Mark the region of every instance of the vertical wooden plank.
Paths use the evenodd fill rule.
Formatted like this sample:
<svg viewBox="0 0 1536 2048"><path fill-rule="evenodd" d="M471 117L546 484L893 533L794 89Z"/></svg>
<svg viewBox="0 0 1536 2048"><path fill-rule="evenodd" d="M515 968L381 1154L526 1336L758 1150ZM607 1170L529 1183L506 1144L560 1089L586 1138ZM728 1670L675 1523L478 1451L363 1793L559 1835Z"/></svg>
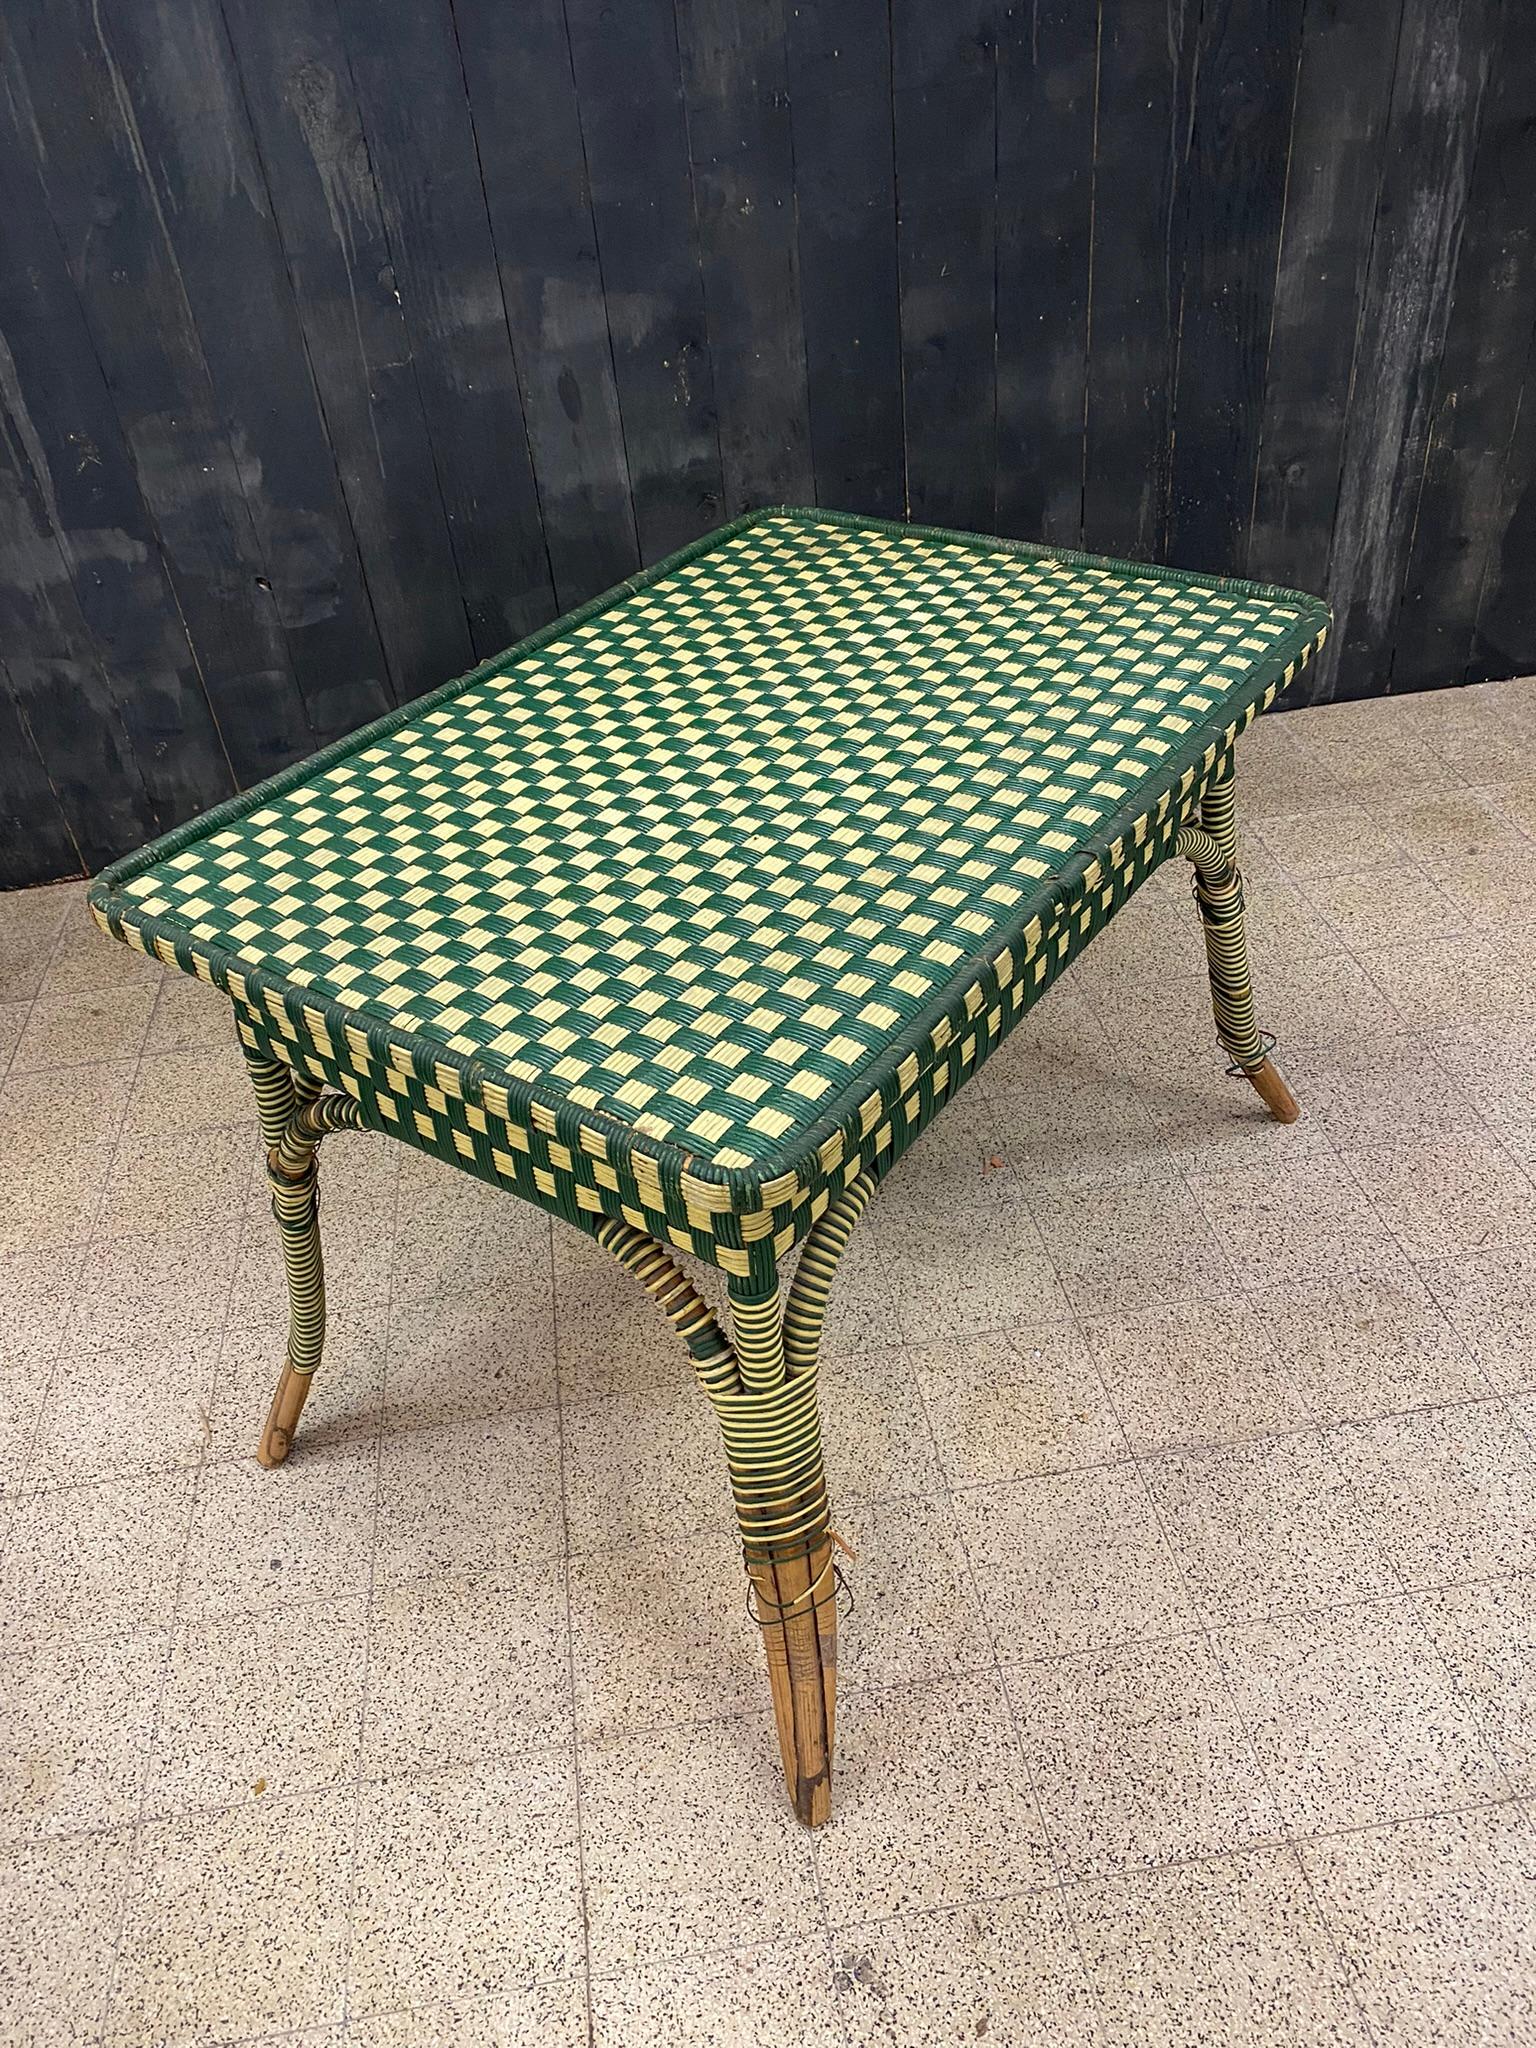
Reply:
<svg viewBox="0 0 1536 2048"><path fill-rule="evenodd" d="M231 763L243 785L304 753L313 737L269 591L240 468L217 413L206 366L151 180L136 117L98 16L86 0L21 0L8 17L14 39L7 68L26 97L42 187L133 455L136 477L158 528L176 594Z"/></svg>
<svg viewBox="0 0 1536 2048"><path fill-rule="evenodd" d="M1094 136L1101 6L1080 0L1018 0L1005 11L998 57L997 384L996 531L1075 548L1082 541L1089 267L1092 230Z"/></svg>
<svg viewBox="0 0 1536 2048"><path fill-rule="evenodd" d="M234 780L162 561L159 542L37 177L36 130L27 118L24 83L14 71L0 100L0 217L5 223L6 261L0 264L0 369L6 442L12 465L11 516L22 523L22 540L0 552L0 587L13 605L34 606L45 586L48 608L66 623L49 630L47 645L73 644L74 692L51 685L34 711L38 744L56 761L58 779L79 791L73 826L94 859L111 857L232 793ZM120 781L91 773L75 777L70 766L80 727L109 729L116 717L129 754ZM3 631L18 677L27 680L28 636L13 610ZM37 535L45 530L55 552L38 554Z"/></svg>
<svg viewBox="0 0 1536 2048"><path fill-rule="evenodd" d="M225 0L225 17L323 412L359 548L375 617L397 697L410 697L473 664L474 649L459 588L452 542L350 69L332 0Z"/></svg>
<svg viewBox="0 0 1536 2048"><path fill-rule="evenodd" d="M1317 665L1314 698L1374 694L1391 686L1390 632L1401 592L1424 461L1433 384L1447 325L1452 281L1466 207L1497 0L1407 0L1393 90L1381 196L1362 312L1361 343L1350 407L1328 584L1337 626Z"/></svg>
<svg viewBox="0 0 1536 2048"><path fill-rule="evenodd" d="M792 140L787 95L784 22L780 0L678 0L678 23L719 427L727 515L756 505L811 500L814 489L793 196Z"/></svg>
<svg viewBox="0 0 1536 2048"><path fill-rule="evenodd" d="M1315 0L1306 8L1267 379L1264 391L1257 480L1248 552L1248 573L1260 579L1319 591L1325 582L1343 455L1344 428L1380 182L1387 112L1404 0Z"/></svg>
<svg viewBox="0 0 1536 2048"><path fill-rule="evenodd" d="M986 529L995 510L996 318L996 0L961 0L940 10L921 0L892 0L893 88L909 510L913 520Z"/></svg>
<svg viewBox="0 0 1536 2048"><path fill-rule="evenodd" d="M524 408L556 592L563 608L582 601L631 573L639 558L599 257L588 194L583 143L561 0L452 0L502 283L521 378Z"/></svg>
<svg viewBox="0 0 1536 2048"><path fill-rule="evenodd" d="M387 710L395 699L362 577L353 530L316 398L296 310L217 0L147 0L113 8L105 18L107 43L132 103L154 189L208 372L220 423L243 477L266 582L315 744L326 745Z"/></svg>
<svg viewBox="0 0 1536 2048"><path fill-rule="evenodd" d="M54 805L61 813L75 857L95 868L155 834L160 823L137 769L112 690L77 605L69 566L54 528L51 484L9 356L0 346L0 648L4 653L15 712L24 724Z"/></svg>
<svg viewBox="0 0 1536 2048"><path fill-rule="evenodd" d="M1494 522L1495 536L1479 600L1466 681L1479 682L1536 674L1536 458L1536 338L1526 356L1522 391L1514 428L1504 462L1499 508Z"/></svg>
<svg viewBox="0 0 1536 2048"><path fill-rule="evenodd" d="M643 562L655 561L718 523L723 507L723 483L691 177L679 47L672 0L630 0L617 10L602 0L567 0L566 12L639 550Z"/></svg>
<svg viewBox="0 0 1536 2048"><path fill-rule="evenodd" d="M1175 389L1168 559L1184 567L1236 574L1245 564L1253 505L1260 425L1303 13L1296 0L1228 0L1228 5L1204 11L1199 32L1182 239L1182 301Z"/></svg>
<svg viewBox="0 0 1536 2048"><path fill-rule="evenodd" d="M795 0L787 12L787 57L810 433L817 503L879 516L901 517L905 496L890 38L887 0Z"/></svg>
<svg viewBox="0 0 1536 2048"><path fill-rule="evenodd" d="M1393 635L1391 676L1393 690L1460 684L1467 671L1481 590L1502 538L1506 458L1522 398L1518 373L1536 323L1536 35L1523 8L1506 4L1502 37L1493 61L1429 433L1428 451L1403 596Z"/></svg>
<svg viewBox="0 0 1536 2048"><path fill-rule="evenodd" d="M19 709L6 665L0 661L0 890L17 888L82 874L86 866L70 835L61 808Z"/></svg>
<svg viewBox="0 0 1536 2048"><path fill-rule="evenodd" d="M519 388L450 0L426 0L390 11L390 33L380 36L377 0L339 0L339 9L387 239L476 655L487 658L550 619L556 610Z"/></svg>
<svg viewBox="0 0 1536 2048"><path fill-rule="evenodd" d="M1180 290L1180 209L1187 148L1198 0L1121 0L1105 7L1100 48L1085 453L1084 544L1092 550L1138 558L1157 558L1166 539L1171 464L1173 383Z"/></svg>

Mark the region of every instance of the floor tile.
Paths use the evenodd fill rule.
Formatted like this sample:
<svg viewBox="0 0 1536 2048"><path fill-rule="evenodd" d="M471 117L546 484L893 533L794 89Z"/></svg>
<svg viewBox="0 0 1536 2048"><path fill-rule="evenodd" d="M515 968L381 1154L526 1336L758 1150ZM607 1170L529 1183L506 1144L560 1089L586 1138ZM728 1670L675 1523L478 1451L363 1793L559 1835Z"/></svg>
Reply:
<svg viewBox="0 0 1536 2048"><path fill-rule="evenodd" d="M1190 1183L1209 1224L1225 1248L1243 1286L1257 1288L1351 1272L1390 1269L1402 1264L1396 1242L1346 1165L1339 1159L1321 1156L1277 1156L1266 1170L1190 1175Z"/></svg>
<svg viewBox="0 0 1536 2048"><path fill-rule="evenodd" d="M0 1002L0 1083L5 1078L30 1010L30 1002Z"/></svg>
<svg viewBox="0 0 1536 2048"><path fill-rule="evenodd" d="M1421 1037L1406 1035L1361 1044L1299 1049L1284 1062L1286 1075L1302 1106L1301 1123L1321 1132L1334 1147L1343 1149L1399 1142L1410 1136L1416 1145L1438 1142L1439 1134L1478 1128L1482 1114L1472 1094L1447 1068L1436 1047Z"/></svg>
<svg viewBox="0 0 1536 2048"><path fill-rule="evenodd" d="M1403 844L1389 822L1390 812L1372 813L1357 804L1344 803L1336 808L1306 809L1290 814L1256 816L1248 828L1250 840L1262 844L1288 874L1306 883L1321 877L1358 874L1373 869L1397 869L1403 859Z"/></svg>
<svg viewBox="0 0 1536 2048"><path fill-rule="evenodd" d="M1240 1296L1161 1304L1136 1314L1087 1322L1088 1339L1130 1446L1137 1452L1236 1441L1300 1426L1307 1419L1305 1409L1256 1313Z"/></svg>
<svg viewBox="0 0 1536 2048"><path fill-rule="evenodd" d="M1198 1614L1211 1625L1261 1620L1276 1615L1308 1611L1397 1591L1399 1584L1370 1533L1364 1516L1324 1437L1310 1432L1218 1449L1168 1454L1149 1460L1142 1470Z"/></svg>
<svg viewBox="0 0 1536 2048"><path fill-rule="evenodd" d="M0 893L0 999L30 1001L39 991L66 915L78 908L82 894L79 885L67 884Z"/></svg>
<svg viewBox="0 0 1536 2048"><path fill-rule="evenodd" d="M1377 814L1380 827L1393 833L1414 857L1431 868L1455 864L1458 860L1520 847L1522 836L1489 798L1473 790L1445 788L1421 793L1383 806Z"/></svg>
<svg viewBox="0 0 1536 2048"><path fill-rule="evenodd" d="M1536 1068L1528 1054L1536 1020L1535 1016L1523 1022L1488 1026L1464 1026L1430 1039L1436 1060L1478 1113L1509 1141L1502 1127L1508 1119L1536 1120ZM1528 1174L1532 1167L1528 1150L1522 1157Z"/></svg>
<svg viewBox="0 0 1536 2048"><path fill-rule="evenodd" d="M760 1709L770 1697L760 1635L747 1613L747 1587L739 1538L724 1526L670 1542L640 1541L610 1549L593 1549L570 1561L570 1604L577 1719L583 1735L593 1740L696 1720L715 1720Z"/></svg>
<svg viewBox="0 0 1536 2048"><path fill-rule="evenodd" d="M1450 1322L1493 1386L1505 1393L1517 1393L1536 1384L1536 1245L1521 1245L1510 1251L1489 1251L1451 1260L1427 1260L1419 1270Z"/></svg>
<svg viewBox="0 0 1536 2048"><path fill-rule="evenodd" d="M1069 1301L1082 1314L1115 1314L1155 1301L1208 1295L1230 1284L1230 1263L1182 1180L1166 1176L1069 1194L1049 1189L1032 1191L1032 1205ZM1029 1311L1021 1305L1010 1321L1029 1321Z"/></svg>
<svg viewBox="0 0 1536 2048"><path fill-rule="evenodd" d="M787 1798L771 1714L584 1742L580 1751L585 1884L594 1977L705 1953L812 1936L819 1924L809 1835L796 1820Z"/></svg>
<svg viewBox="0 0 1536 2048"><path fill-rule="evenodd" d="M39 991L45 997L111 988L119 989L137 986L157 988L166 972L160 962L108 937L95 923L83 900L71 904L63 919Z"/></svg>
<svg viewBox="0 0 1536 2048"><path fill-rule="evenodd" d="M627 2048L642 2042L653 2048L780 2048L824 2048L843 2039L828 1946L819 1935L811 1939L742 1950L730 1956L693 1959L672 1967L660 1964L593 1981L593 2048Z"/></svg>
<svg viewBox="0 0 1536 2048"><path fill-rule="evenodd" d="M352 2013L455 1998L471 1987L481 1994L500 1994L575 1974L583 1959L574 1777L569 1743L554 1749L526 1747L516 1756L447 1771L407 1774L364 1785L359 1811L350 1972Z"/></svg>
<svg viewBox="0 0 1536 2048"><path fill-rule="evenodd" d="M706 1398L696 1387L674 1396L615 1396L565 1409L562 1420L569 1544L572 1554L635 1542L668 1541L735 1526L723 1446Z"/></svg>
<svg viewBox="0 0 1536 2048"><path fill-rule="evenodd" d="M146 1805L151 1812L168 1813L326 1789L350 1778L357 1769L362 1706L365 1642L365 1602L357 1595L345 1600L275 1607L270 1612L180 1624L174 1636ZM281 1825L282 1808L275 1808L273 1825Z"/></svg>
<svg viewBox="0 0 1536 2048"><path fill-rule="evenodd" d="M477 1287L491 1289L503 1283L516 1290L527 1286L530 1276L549 1274L551 1219L536 1209L420 1153L404 1152L401 1157L393 1287L398 1302L434 1300L444 1295L462 1296L466 1274L474 1274Z"/></svg>
<svg viewBox="0 0 1536 2048"><path fill-rule="evenodd" d="M1050 2043L1052 2048L1110 2048L1098 2026L1096 2008L1060 1894L1034 1891L1006 1900L840 1928L835 1937L837 1982L852 2043L858 2048L938 2048L961 2042Z"/></svg>
<svg viewBox="0 0 1536 2048"><path fill-rule="evenodd" d="M98 1143L64 1148L51 1146L28 1153L28 1173L13 1180L4 1209L0 1211L0 1255L29 1250L84 1244L91 1237L114 1156L115 1141L108 1139Z"/></svg>
<svg viewBox="0 0 1536 2048"><path fill-rule="evenodd" d="M13 1071L17 1073L137 1057L142 1046L155 1000L153 987L134 986L92 990L68 995L40 995L34 1000L13 1058Z"/></svg>
<svg viewBox="0 0 1536 2048"><path fill-rule="evenodd" d="M140 1625L154 1626L170 1619L192 1506L193 1474L176 1471L21 1496L5 1509L6 1544L0 1555L0 1611L5 1613L12 1643L115 1635Z"/></svg>
<svg viewBox="0 0 1536 2048"><path fill-rule="evenodd" d="M81 1278L60 1357L50 1378L27 1484L54 1486L198 1462L209 1440L212 1387L234 1246L228 1235L198 1243L154 1238L93 1248Z"/></svg>
<svg viewBox="0 0 1536 2048"><path fill-rule="evenodd" d="M1291 1381L1314 1421L1326 1424L1487 1395L1489 1381L1416 1274L1404 1271L1296 1281L1258 1290L1250 1298Z"/></svg>
<svg viewBox="0 0 1536 2048"><path fill-rule="evenodd" d="M375 1453L372 1446L304 1445L303 1441L284 1464L271 1471L249 1461L207 1463L199 1474L197 1502L188 1548L180 1611L185 1620L263 1611L292 1602L342 1598L367 1589L376 1497Z"/></svg>
<svg viewBox="0 0 1536 2048"><path fill-rule="evenodd" d="M126 1829L110 1833L72 1834L12 1846L0 1852L0 1922L7 1930L0 1962L0 2043L6 2048L80 2048L95 2042L133 1869L133 1835Z"/></svg>
<svg viewBox="0 0 1536 2048"><path fill-rule="evenodd" d="M560 1387L566 1399L585 1401L617 1394L680 1394L693 1378L686 1353L660 1308L611 1255L573 1230L561 1230L555 1234L553 1307Z"/></svg>
<svg viewBox="0 0 1536 2048"><path fill-rule="evenodd" d="M856 1555L836 1557L847 1597L839 1627L838 1672L840 1689L905 1684L971 1673L994 1662L992 1647L951 1503L941 1495L882 1500L855 1506L839 1518L839 1531Z"/></svg>
<svg viewBox="0 0 1536 2048"><path fill-rule="evenodd" d="M816 1835L817 1871L822 1898L832 1924L985 1900L1051 1882L1052 1868L1040 1817L1020 1761L1018 1741L1002 1681L992 1671L971 1678L859 1693L839 1717L833 1820Z"/></svg>
<svg viewBox="0 0 1536 2048"><path fill-rule="evenodd" d="M997 1130L1006 1155L1020 1161L1032 1186L1046 1181L1067 1188L1087 1188L1105 1180L1126 1179L1156 1167L1160 1134L1127 1076L1097 1068L1079 1067L1070 1071L1048 1067L1022 1076L1009 1085L989 1091L997 1110Z"/></svg>
<svg viewBox="0 0 1536 2048"><path fill-rule="evenodd" d="M1292 1851L1271 1848L1175 1868L1134 1873L1070 1888L1064 1898L1103 2017L1106 2039L1119 2048L1187 2048L1196 2043L1229 2048L1366 2048L1367 2040L1339 1957Z"/></svg>
<svg viewBox="0 0 1536 2048"><path fill-rule="evenodd" d="M5 1316L0 1322L0 1372L23 1371L31 1374L41 1391L49 1366L60 1347L86 1254L80 1247L67 1247L16 1252L0 1257L0 1299L5 1303Z"/></svg>
<svg viewBox="0 0 1536 2048"><path fill-rule="evenodd" d="M1508 1151L1490 1134L1466 1131L1441 1136L1432 1149L1410 1142L1353 1150L1341 1156L1348 1169L1410 1258L1431 1260L1449 1255L1473 1255L1536 1238L1536 1187Z"/></svg>
<svg viewBox="0 0 1536 2048"><path fill-rule="evenodd" d="M553 1315L546 1275L519 1291L478 1292L461 1300L395 1304L392 1315L385 1399L387 1426L392 1432L420 1430L450 1420L492 1416L552 1404L557 1398Z"/></svg>
<svg viewBox="0 0 1536 2048"><path fill-rule="evenodd" d="M133 1137L186 1133L216 1125L235 1125L255 1131L255 1103L248 1070L231 1032L228 1041L217 1046L144 1057L127 1106L125 1129Z"/></svg>
<svg viewBox="0 0 1536 2048"><path fill-rule="evenodd" d="M1065 1876L1081 1877L1202 1856L1273 1840L1280 1826L1246 1733L1229 1698L1215 1654L1198 1638L1174 1643L1126 1647L1093 1656L1007 1667L1006 1674L1032 1776L1058 1864Z"/></svg>
<svg viewBox="0 0 1536 2048"><path fill-rule="evenodd" d="M1536 1576L1477 1581L1421 1595L1417 1610L1427 1634L1451 1675L1459 1698L1468 1706L1509 1783L1525 1795L1536 1791Z"/></svg>
<svg viewBox="0 0 1536 2048"><path fill-rule="evenodd" d="M1006 1168L991 1173L986 1183L963 1184L944 1174L936 1190L913 1196L898 1210L895 1190L870 1224L882 1259L902 1333L912 1343L1064 1316L1067 1304L1035 1220Z"/></svg>
<svg viewBox="0 0 1536 2048"><path fill-rule="evenodd" d="M5 1731L0 1756L0 1841L109 1828L131 1823L137 1814L167 1649L167 1638L160 1630L140 1630L120 1638L89 1642L42 1643L0 1658L0 1727Z"/></svg>
<svg viewBox="0 0 1536 2048"><path fill-rule="evenodd" d="M0 1120L11 1142L30 1159L47 1152L50 1156L101 1145L117 1137L125 1119L127 1102L138 1070L136 1061L129 1059L27 1073L10 1072L0 1087Z"/></svg>
<svg viewBox="0 0 1536 2048"><path fill-rule="evenodd" d="M835 1515L866 1500L939 1490L943 1483L931 1429L917 1383L912 1354L901 1347L833 1357L824 1362L819 1379L825 1462Z"/></svg>
<svg viewBox="0 0 1536 2048"><path fill-rule="evenodd" d="M1396 1598L1309 1616L1294 1616L1226 1632L1217 1639L1220 1656L1286 1829L1305 1836L1504 1797L1508 1789L1468 1710L1455 1698L1444 1666L1433 1655L1413 1599Z"/></svg>
<svg viewBox="0 0 1536 2048"><path fill-rule="evenodd" d="M176 972L163 972L158 979L156 1000L144 1046L146 1056L225 1047L233 1041L235 1033L231 1002L223 992L196 978ZM109 950L127 960L142 959L130 948L115 945Z"/></svg>
<svg viewBox="0 0 1536 2048"><path fill-rule="evenodd" d="M195 1239L239 1225L243 1214L249 1150L244 1130L228 1127L127 1140L117 1149L96 1234L100 1239L134 1239L145 1233L182 1233Z"/></svg>
<svg viewBox="0 0 1536 2048"><path fill-rule="evenodd" d="M1179 1573L1137 1468L1122 1465L957 1492L953 1506L975 1575L983 1612L1000 1655L1007 1659L1060 1655L1175 1634L1196 1626Z"/></svg>
<svg viewBox="0 0 1536 2048"><path fill-rule="evenodd" d="M167 2041L213 2040L336 2022L342 2015L348 1879L353 1840L353 1794L344 1790L315 1798L147 1823L139 1840L140 1875L131 1898L102 2039L111 2048L154 2048Z"/></svg>
<svg viewBox="0 0 1536 2048"><path fill-rule="evenodd" d="M587 1986L579 1981L528 1986L487 2000L459 2004L415 2006L353 2018L346 2031L351 2048L588 2048Z"/></svg>
<svg viewBox="0 0 1536 2048"><path fill-rule="evenodd" d="M1373 1535L1406 1585L1419 1588L1522 1570L1536 1554L1536 1466L1529 1443L1498 1403L1478 1403L1410 1412L1336 1430L1331 1441L1369 1520Z"/></svg>
<svg viewBox="0 0 1536 2048"><path fill-rule="evenodd" d="M368 1691L362 1763L369 1774L475 1760L570 1736L572 1710L564 1569L555 1561L539 1561L483 1578L454 1576L376 1590L369 1620Z"/></svg>
<svg viewBox="0 0 1536 2048"><path fill-rule="evenodd" d="M965 1486L1106 1462L1126 1454L1125 1440L1085 1338L1075 1323L1064 1322L1007 1330L913 1347L910 1356L945 1476L951 1485Z"/></svg>
<svg viewBox="0 0 1536 2048"><path fill-rule="evenodd" d="M424 1576L454 1573L485 1573L554 1556L561 1543L559 1427L555 1411L546 1409L457 1423L396 1436L386 1427L379 1458L379 1497L375 1571L378 1586L396 1586Z"/></svg>
<svg viewBox="0 0 1536 2048"><path fill-rule="evenodd" d="M1303 1860L1325 1916L1341 1948L1375 2040L1384 2048L1484 2048L1529 2040L1536 2031L1536 1833L1527 1809L1504 1804L1474 1812L1406 1821L1394 1827L1342 1834L1305 1845Z"/></svg>
<svg viewBox="0 0 1536 2048"><path fill-rule="evenodd" d="M1305 892L1308 900L1351 950L1411 941L1420 936L1457 928L1463 921L1461 913L1429 876L1402 862L1391 868L1309 880Z"/></svg>

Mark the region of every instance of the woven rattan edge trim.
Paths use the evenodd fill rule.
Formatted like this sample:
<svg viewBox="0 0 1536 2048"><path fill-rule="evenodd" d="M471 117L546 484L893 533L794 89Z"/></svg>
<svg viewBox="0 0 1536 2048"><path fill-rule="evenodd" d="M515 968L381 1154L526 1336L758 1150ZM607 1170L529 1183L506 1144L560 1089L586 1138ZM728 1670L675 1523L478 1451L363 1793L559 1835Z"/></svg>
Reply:
<svg viewBox="0 0 1536 2048"><path fill-rule="evenodd" d="M931 1037L942 1021L960 1022L968 996L1004 951L1019 951L1031 923L1050 930L1094 863L1113 863L1115 852L1142 819L1155 814L1202 761L1208 772L1252 720L1324 643L1330 619L1326 605L1301 593L1015 542L802 508L774 507L744 515L524 640L514 648L293 768L102 872L87 893L97 921L121 939L124 921L159 958L163 941L179 965L184 955L207 966L209 979L226 991L231 974L247 989L276 998L299 1029L305 1009L319 1013L328 1032L359 1031L380 1049L397 1048L424 1082L444 1068L456 1076L459 1092L482 1107L485 1084L502 1091L521 1114L537 1107L617 1147L621 1158L638 1152L676 1189L687 1179L722 1191L722 1212L753 1216L765 1207L762 1190L795 1179L821 1181L819 1154L871 1095L891 1090L903 1065L916 1056L921 1079L938 1063ZM1302 612L1228 703L1232 714L1222 728L1200 727L1175 749L1154 779L1077 850L1023 917L993 931L879 1058L844 1085L788 1146L770 1152L749 1167L721 1166L600 1110L576 1109L564 1091L506 1075L482 1055L464 1055L365 1008L349 1009L114 896L117 885L278 793L282 793L504 666L515 654L535 648L760 520L785 517L849 528L920 536L1039 558L1066 560L1295 603Z"/></svg>

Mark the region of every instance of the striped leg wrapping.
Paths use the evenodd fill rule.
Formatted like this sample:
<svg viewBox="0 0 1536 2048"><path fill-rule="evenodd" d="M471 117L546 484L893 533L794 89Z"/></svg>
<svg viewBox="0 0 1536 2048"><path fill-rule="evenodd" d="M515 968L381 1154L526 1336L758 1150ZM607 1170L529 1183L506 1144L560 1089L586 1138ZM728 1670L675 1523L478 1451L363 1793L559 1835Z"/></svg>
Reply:
<svg viewBox="0 0 1536 2048"><path fill-rule="evenodd" d="M594 1237L640 1279L688 1345L698 1379L714 1409L725 1447L747 1571L764 1640L785 1775L797 1815L808 1826L818 1826L829 1816L836 1691L836 1583L817 1394L819 1345L830 1286L855 1224L874 1191L874 1178L866 1172L830 1203L807 1237L787 1303L776 1284L766 1292L748 1293L745 1281L731 1281L731 1341L671 1255L660 1245L624 1222L606 1221L595 1227Z"/></svg>

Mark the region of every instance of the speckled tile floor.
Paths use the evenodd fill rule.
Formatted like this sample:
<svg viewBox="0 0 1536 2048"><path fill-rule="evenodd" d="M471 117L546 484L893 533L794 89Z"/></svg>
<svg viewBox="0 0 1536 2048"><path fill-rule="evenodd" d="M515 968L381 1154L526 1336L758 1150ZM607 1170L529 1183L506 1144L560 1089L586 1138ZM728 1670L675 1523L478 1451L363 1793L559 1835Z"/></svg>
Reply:
<svg viewBox="0 0 1536 2048"><path fill-rule="evenodd" d="M883 1190L839 1284L825 1419L839 1525L859 1554L844 1642L836 1819L813 1844L788 1816L710 1418L669 1338L615 1267L510 1200L372 1138L331 1138L322 1177L333 1317L329 1355L290 1466L268 1475L249 1456L280 1356L281 1284L244 1076L218 999L98 938L72 885L0 899L0 1494L0 2043L409 2048L729 2048L990 2043L996 2048L1517 2044L1536 2038L1536 682L1266 719L1240 757L1259 1003L1306 1114L1281 1130L1215 1056L1188 876L1172 863L1076 966Z"/></svg>

